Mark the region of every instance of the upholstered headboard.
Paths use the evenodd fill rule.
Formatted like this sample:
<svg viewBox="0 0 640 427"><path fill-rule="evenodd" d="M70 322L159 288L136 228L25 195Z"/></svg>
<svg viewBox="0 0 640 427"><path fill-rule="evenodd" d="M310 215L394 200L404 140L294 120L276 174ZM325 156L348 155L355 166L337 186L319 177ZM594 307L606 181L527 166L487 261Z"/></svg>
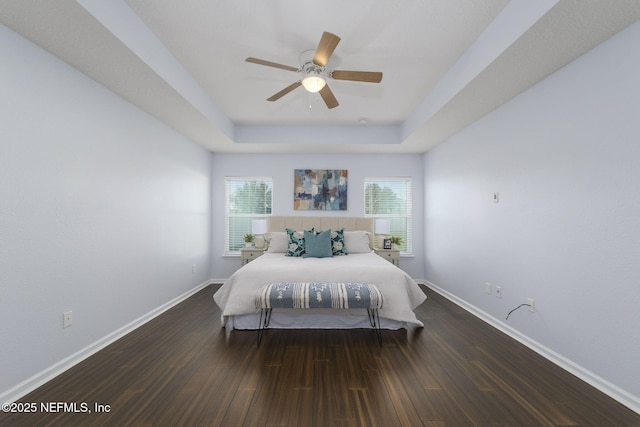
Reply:
<svg viewBox="0 0 640 427"><path fill-rule="evenodd" d="M342 228L346 231L357 231L361 230L369 232L370 247L373 248L374 222L374 218L354 217L339 217L335 216L329 217L307 216L271 216L267 218L267 232L283 231L287 228L298 230L305 230L313 227L317 230L328 230L326 229L338 230Z"/></svg>

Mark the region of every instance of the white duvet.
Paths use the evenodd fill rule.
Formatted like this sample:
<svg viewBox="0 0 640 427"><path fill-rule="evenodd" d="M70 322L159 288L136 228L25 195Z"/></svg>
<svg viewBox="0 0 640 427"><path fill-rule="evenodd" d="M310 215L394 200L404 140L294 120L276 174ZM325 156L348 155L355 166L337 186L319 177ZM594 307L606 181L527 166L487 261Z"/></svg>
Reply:
<svg viewBox="0 0 640 427"><path fill-rule="evenodd" d="M384 303L379 313L381 320L388 319L395 322L423 326L422 322L417 319L413 310L426 300L426 296L414 280L402 270L374 253L352 254L327 258L316 258L288 257L281 253L266 253L235 272L214 295L214 300L221 309L223 325L233 316L254 315L259 312L255 307L255 297L257 290L271 282L356 282L374 284L383 293ZM339 315L343 312L353 310L337 310L319 309ZM302 316L311 310L297 312ZM315 316L315 320L326 316ZM319 328L328 326L318 324Z"/></svg>

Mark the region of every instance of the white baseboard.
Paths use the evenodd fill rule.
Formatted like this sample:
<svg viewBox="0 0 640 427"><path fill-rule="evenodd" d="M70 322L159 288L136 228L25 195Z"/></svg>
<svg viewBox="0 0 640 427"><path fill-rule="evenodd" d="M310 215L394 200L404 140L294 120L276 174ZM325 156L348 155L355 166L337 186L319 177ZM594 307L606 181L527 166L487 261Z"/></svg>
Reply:
<svg viewBox="0 0 640 427"><path fill-rule="evenodd" d="M574 375L609 396L640 415L640 398L635 396L600 377L595 374L516 330L483 311L432 283L426 280L419 280L418 283L421 283L492 326L513 338L558 366Z"/></svg>
<svg viewBox="0 0 640 427"><path fill-rule="evenodd" d="M113 332L109 334L44 370L4 392L0 394L0 402L14 402L84 360L127 334L158 316L214 282L207 280L207 281L186 292Z"/></svg>

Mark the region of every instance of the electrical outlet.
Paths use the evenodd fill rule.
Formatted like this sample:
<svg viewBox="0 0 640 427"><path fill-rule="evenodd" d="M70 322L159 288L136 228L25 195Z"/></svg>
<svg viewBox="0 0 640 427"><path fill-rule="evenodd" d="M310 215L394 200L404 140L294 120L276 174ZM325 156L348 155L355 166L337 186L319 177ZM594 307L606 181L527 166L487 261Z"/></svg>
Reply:
<svg viewBox="0 0 640 427"><path fill-rule="evenodd" d="M196 270L196 264L192 264L192 274L195 274Z"/></svg>
<svg viewBox="0 0 640 427"><path fill-rule="evenodd" d="M72 315L72 311L68 311L68 312L63 313L63 328L66 328L71 326L73 322Z"/></svg>
<svg viewBox="0 0 640 427"><path fill-rule="evenodd" d="M496 286L495 289L495 293L497 298L501 298L502 296L502 288L500 286Z"/></svg>
<svg viewBox="0 0 640 427"><path fill-rule="evenodd" d="M491 284L488 282L486 282L485 285L485 290L486 294L491 295L492 291L491 293Z"/></svg>
<svg viewBox="0 0 640 427"><path fill-rule="evenodd" d="M533 298L528 298L527 303L529 304L528 311L530 312L534 312L535 310L535 302Z"/></svg>

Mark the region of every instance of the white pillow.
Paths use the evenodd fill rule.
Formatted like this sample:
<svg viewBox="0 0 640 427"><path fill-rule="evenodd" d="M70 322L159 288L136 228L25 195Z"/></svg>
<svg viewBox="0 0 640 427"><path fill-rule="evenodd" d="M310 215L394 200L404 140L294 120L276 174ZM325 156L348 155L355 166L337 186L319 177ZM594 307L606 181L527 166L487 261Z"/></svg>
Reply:
<svg viewBox="0 0 640 427"><path fill-rule="evenodd" d="M369 237L370 233L365 231L344 231L344 237L345 245L347 254L356 253L367 253L372 251L370 247Z"/></svg>
<svg viewBox="0 0 640 427"><path fill-rule="evenodd" d="M289 243L289 239L287 233L283 232L271 232L265 234L265 240L268 244L267 252L272 253L283 253L287 252L288 247Z"/></svg>

